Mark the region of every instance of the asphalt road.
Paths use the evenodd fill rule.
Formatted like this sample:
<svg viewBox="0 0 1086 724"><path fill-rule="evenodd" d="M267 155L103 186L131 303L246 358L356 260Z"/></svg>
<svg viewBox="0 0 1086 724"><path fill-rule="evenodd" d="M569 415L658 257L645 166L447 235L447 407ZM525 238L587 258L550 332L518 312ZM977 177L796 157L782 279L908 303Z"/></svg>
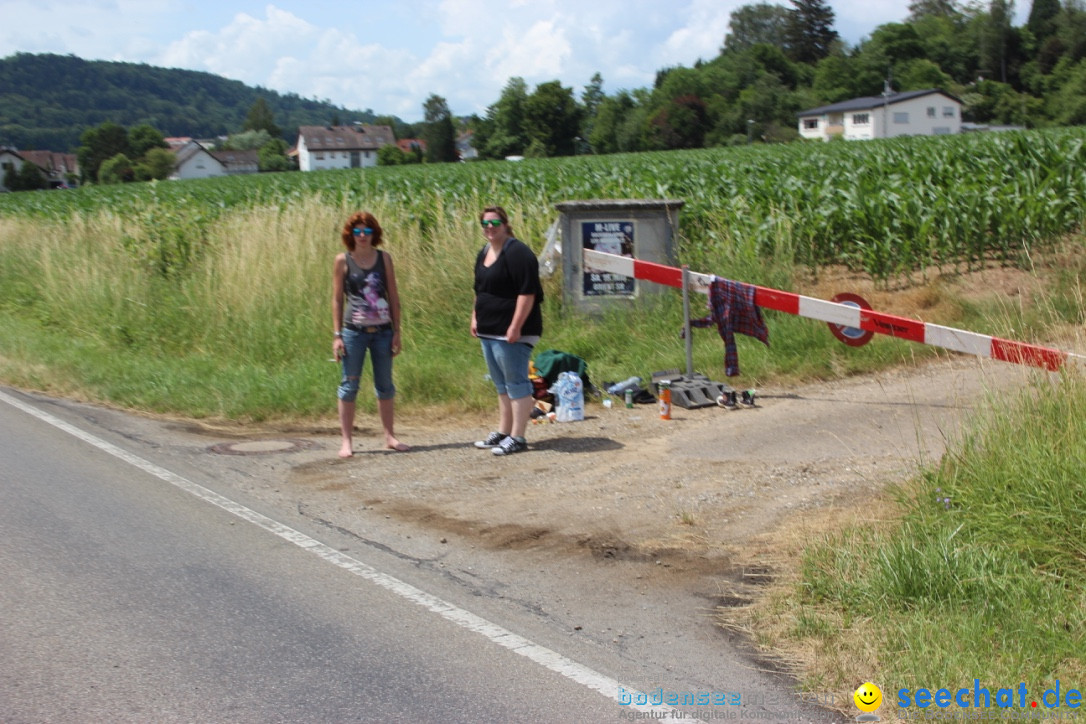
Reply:
<svg viewBox="0 0 1086 724"><path fill-rule="evenodd" d="M529 555L515 559L442 546L375 520L362 535L248 495L230 465L186 457L168 444L169 435L126 432L116 413L85 408L0 389L0 722L76 722L615 721L638 718L755 718L765 721L844 721L843 717L794 699L788 682L756 671L718 639L692 641L658 621L692 614L653 594L602 589L591 573L573 568L552 572ZM719 695L721 691L744 692L744 703L693 707L655 706L661 694ZM581 636L555 628L549 604L565 607L599 635Z"/></svg>

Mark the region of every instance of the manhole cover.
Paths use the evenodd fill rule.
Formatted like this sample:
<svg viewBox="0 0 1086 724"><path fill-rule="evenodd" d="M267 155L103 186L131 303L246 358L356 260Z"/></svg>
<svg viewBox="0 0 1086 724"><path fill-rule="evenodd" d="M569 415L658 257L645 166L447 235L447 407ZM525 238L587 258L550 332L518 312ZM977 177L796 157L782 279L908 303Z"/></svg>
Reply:
<svg viewBox="0 0 1086 724"><path fill-rule="evenodd" d="M286 439L269 439L265 440L252 440L221 443L212 446L208 449L213 453L235 455L255 455L275 453L290 453L318 447L315 443L306 440Z"/></svg>

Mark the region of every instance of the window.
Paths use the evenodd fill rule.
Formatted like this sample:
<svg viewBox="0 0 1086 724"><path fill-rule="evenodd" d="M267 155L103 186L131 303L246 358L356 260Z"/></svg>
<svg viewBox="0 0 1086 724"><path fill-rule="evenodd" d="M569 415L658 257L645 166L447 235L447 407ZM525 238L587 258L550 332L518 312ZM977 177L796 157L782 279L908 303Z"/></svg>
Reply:
<svg viewBox="0 0 1086 724"><path fill-rule="evenodd" d="M852 116L852 121L853 125L869 125L870 121L868 113L857 113Z"/></svg>
<svg viewBox="0 0 1086 724"><path fill-rule="evenodd" d="M955 107L951 106L943 106L943 117L947 117L951 118L956 116Z"/></svg>
<svg viewBox="0 0 1086 724"><path fill-rule="evenodd" d="M908 112L894 112L894 124L909 124L909 116Z"/></svg>
<svg viewBox="0 0 1086 724"><path fill-rule="evenodd" d="M934 107L927 107L927 117L930 118L935 118L936 116L936 108Z"/></svg>
<svg viewBox="0 0 1086 724"><path fill-rule="evenodd" d="M952 130L948 127L935 127L933 130L933 135L950 135Z"/></svg>
<svg viewBox="0 0 1086 724"><path fill-rule="evenodd" d="M817 130L819 125L818 119L814 118L808 118L803 120L803 126L805 130Z"/></svg>

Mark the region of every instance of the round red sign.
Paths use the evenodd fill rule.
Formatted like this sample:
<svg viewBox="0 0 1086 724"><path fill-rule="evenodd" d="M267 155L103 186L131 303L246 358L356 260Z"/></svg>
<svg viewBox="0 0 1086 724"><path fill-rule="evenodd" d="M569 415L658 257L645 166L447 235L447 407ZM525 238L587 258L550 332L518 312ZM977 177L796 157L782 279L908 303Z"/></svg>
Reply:
<svg viewBox="0 0 1086 724"><path fill-rule="evenodd" d="M868 343L874 335L873 331L867 330L830 323L828 323L831 333L838 339L847 345L855 347L859 347ZM831 301L864 310L870 310L871 308L867 301L858 295L847 293L839 293L833 297Z"/></svg>

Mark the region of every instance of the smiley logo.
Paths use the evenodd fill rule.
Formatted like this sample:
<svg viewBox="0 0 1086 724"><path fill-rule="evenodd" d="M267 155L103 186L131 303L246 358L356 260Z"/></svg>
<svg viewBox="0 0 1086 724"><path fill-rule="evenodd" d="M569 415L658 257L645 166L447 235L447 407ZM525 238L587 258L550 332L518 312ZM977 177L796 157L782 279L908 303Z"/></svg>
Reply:
<svg viewBox="0 0 1086 724"><path fill-rule="evenodd" d="M854 693L854 702L858 709L864 712L873 712L880 707L882 700L882 691L873 683L869 682L865 682L856 689Z"/></svg>

